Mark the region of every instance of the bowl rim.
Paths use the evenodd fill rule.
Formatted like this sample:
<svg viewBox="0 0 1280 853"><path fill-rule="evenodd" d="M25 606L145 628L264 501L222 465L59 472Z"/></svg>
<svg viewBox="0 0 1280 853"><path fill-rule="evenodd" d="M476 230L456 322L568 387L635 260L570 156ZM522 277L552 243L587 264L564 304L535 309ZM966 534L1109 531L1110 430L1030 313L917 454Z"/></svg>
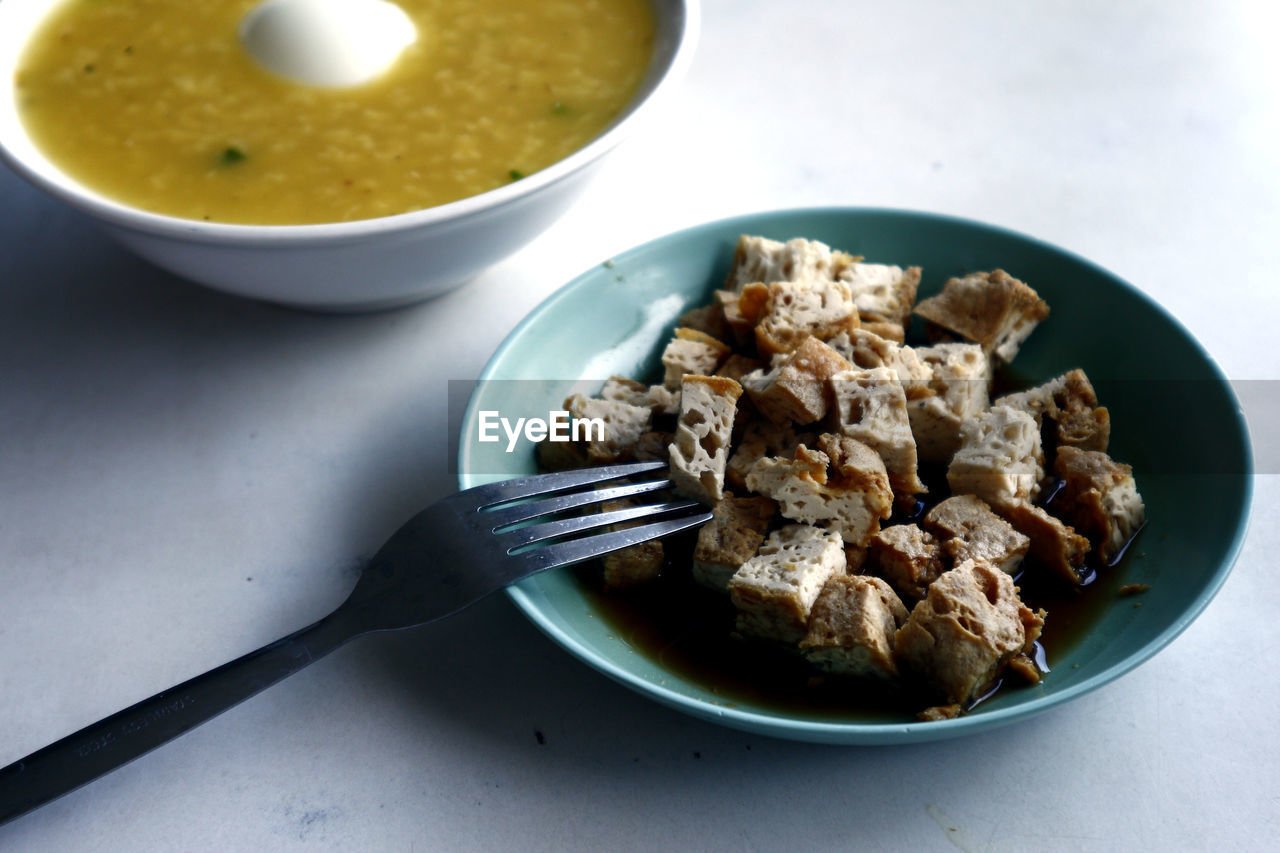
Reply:
<svg viewBox="0 0 1280 853"><path fill-rule="evenodd" d="M0 160L28 182L55 197L117 227L204 244L266 247L321 242L331 245L365 241L370 235L393 234L439 225L449 226L518 202L581 171L613 149L668 96L689 68L701 27L701 0L649 0L657 24L653 62L665 57L665 64L652 64L628 106L594 139L547 167L503 186L452 202L393 215L344 222L280 225L209 222L146 211L114 200L81 184L38 151L14 109L12 122L0 121ZM33 17L37 27L61 0L28 0L45 7ZM12 58L16 62L30 36L30 29L16 37ZM0 22L17 13L18 2L0 3ZM34 157L14 148L12 138L21 138ZM0 76L12 80L13 65L0 69ZM668 5L672 9L669 18L659 14Z"/></svg>
<svg viewBox="0 0 1280 853"><path fill-rule="evenodd" d="M621 263L671 240L694 238L708 232L758 233L757 221L773 217L868 216L923 220L982 230L1027 243L1070 259L1129 293L1162 316L1184 336L1225 391L1231 404L1231 423L1239 439L1245 468L1240 474L1240 510L1221 560L1196 600L1157 635L1119 661L1071 686L1003 708L941 721L889 723L831 722L713 703L685 695L637 676L583 645L552 621L518 584L507 588L506 594L529 620L570 654L618 682L675 709L736 728L790 739L854 745L873 745L931 741L993 729L1041 713L1105 685L1140 666L1176 639L1204 610L1224 585L1245 541L1252 509L1254 487L1252 443L1247 422L1237 396L1217 362L1182 323L1144 291L1086 258L1048 242L1011 229L955 215L892 207L823 206L763 210L729 217L673 231L613 255L610 260ZM459 489L481 484L481 479L468 476L471 449L467 436L474 434L483 383L492 376L507 354L544 313L567 298L598 272L599 263L580 273L540 302L509 332L482 369L462 417L457 460Z"/></svg>

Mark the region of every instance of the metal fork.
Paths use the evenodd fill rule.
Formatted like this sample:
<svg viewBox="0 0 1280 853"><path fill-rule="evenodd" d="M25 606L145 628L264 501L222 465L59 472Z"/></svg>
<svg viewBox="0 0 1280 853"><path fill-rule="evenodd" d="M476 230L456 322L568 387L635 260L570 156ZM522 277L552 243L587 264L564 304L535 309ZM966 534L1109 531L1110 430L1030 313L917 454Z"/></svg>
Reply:
<svg viewBox="0 0 1280 853"><path fill-rule="evenodd" d="M369 561L351 594L333 613L288 636L105 718L0 770L0 824L75 789L169 741L310 664L354 638L371 633L417 626L449 616L495 591L538 572L595 557L705 523L712 513L694 501L674 500L533 523L543 517L587 508L607 500L633 497L671 487L666 478L590 489L612 480L660 471L666 463L646 462L519 478L461 491L430 506L405 523ZM585 531L628 523L627 528L576 538ZM639 525L640 520L657 516L663 519Z"/></svg>

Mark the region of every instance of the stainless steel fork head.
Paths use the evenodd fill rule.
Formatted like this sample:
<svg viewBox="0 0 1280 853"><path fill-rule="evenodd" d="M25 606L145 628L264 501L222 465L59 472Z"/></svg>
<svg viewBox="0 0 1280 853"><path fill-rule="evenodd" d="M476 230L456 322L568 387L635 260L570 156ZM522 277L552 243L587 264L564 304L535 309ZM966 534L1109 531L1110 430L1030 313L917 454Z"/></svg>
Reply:
<svg viewBox="0 0 1280 853"><path fill-rule="evenodd" d="M533 523L544 516L588 508L603 501L655 492L671 486L665 478L598 488L601 483L663 471L665 462L645 462L525 477L463 490L428 507L404 524L373 557L341 611L360 620L366 631L401 628L432 621L455 612L493 592L537 572L591 558L703 524L711 518L710 509L692 500L670 500L607 512ZM584 532L649 518L661 520L570 539Z"/></svg>

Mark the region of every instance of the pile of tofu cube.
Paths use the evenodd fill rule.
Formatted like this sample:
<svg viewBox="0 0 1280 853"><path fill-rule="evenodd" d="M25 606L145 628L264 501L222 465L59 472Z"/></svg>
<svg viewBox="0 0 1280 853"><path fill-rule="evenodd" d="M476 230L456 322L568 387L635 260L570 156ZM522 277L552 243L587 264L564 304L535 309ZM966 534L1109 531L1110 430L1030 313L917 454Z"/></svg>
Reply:
<svg viewBox="0 0 1280 853"><path fill-rule="evenodd" d="M1050 308L1030 286L999 269L951 278L937 295L916 302L921 268L874 264L806 238L782 242L745 234L738 242L728 279L709 304L684 313L663 353L661 384L614 376L596 398L577 394L565 402L574 418L602 418L607 433L594 441L539 445L539 461L548 469L649 459L668 460L677 490L714 507L714 519L700 530L692 556L666 553L672 543L650 542L604 558L604 583L611 588L649 582L673 566L686 566L696 582L725 593L734 608L737 633L790 646L820 670L880 682L908 683L929 701L920 719L941 719L962 713L1008 673L1034 682L1041 674L1029 655L1048 614L1026 607L1013 580L1030 554L1027 570L1054 573L1066 584L1081 584L1086 560L1111 563L1144 522L1144 507L1130 468L1107 455L1111 421L1084 372L1075 369L1034 388L991 399L992 373L1011 361ZM921 464L946 472L947 495L931 494L919 474ZM924 319L930 345L912 347L904 342L913 314ZM1051 502L1041 494L1057 483Z"/></svg>

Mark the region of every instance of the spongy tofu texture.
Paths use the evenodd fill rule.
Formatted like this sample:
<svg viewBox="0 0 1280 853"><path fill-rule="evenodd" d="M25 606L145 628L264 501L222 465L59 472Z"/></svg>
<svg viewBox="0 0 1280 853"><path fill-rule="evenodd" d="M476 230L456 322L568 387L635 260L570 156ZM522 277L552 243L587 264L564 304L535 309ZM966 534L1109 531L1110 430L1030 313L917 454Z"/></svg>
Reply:
<svg viewBox="0 0 1280 853"><path fill-rule="evenodd" d="M927 386L928 394L919 395L910 401L908 413L920 461L947 462L960 444L960 428L964 421L987 409L991 376L989 361L978 345L970 344L945 343L915 350L915 355L931 370Z"/></svg>
<svg viewBox="0 0 1280 853"><path fill-rule="evenodd" d="M605 384L600 393L600 398L609 401L623 402L636 407L649 408L654 416L676 414L679 409L679 390L673 391L661 385L650 385L624 377L612 376Z"/></svg>
<svg viewBox="0 0 1280 853"><path fill-rule="evenodd" d="M589 398L582 395L573 395L565 401L565 407L576 421L598 419L604 424L603 436L593 435L591 440L585 442L585 449L588 460L594 464L603 464L630 459L634 447L644 433L649 431L652 415L651 409L620 401Z"/></svg>
<svg viewBox="0 0 1280 853"><path fill-rule="evenodd" d="M673 391L679 389L682 377L687 374L708 375L713 374L722 361L729 355L730 347L707 334L693 329L678 328L664 350L661 359L664 366L664 386Z"/></svg>
<svg viewBox="0 0 1280 853"><path fill-rule="evenodd" d="M1030 648L1043 626L1044 612L1032 613L1021 601L1012 579L1006 573L968 560L944 574L930 585L926 598L914 607L907 621L895 634L895 657L900 667L925 683L939 701L967 704L980 696L1014 655Z"/></svg>
<svg viewBox="0 0 1280 853"><path fill-rule="evenodd" d="M1036 504L1019 503L1006 507L1001 507L998 512L1019 531L1030 539L1030 553L1050 570L1069 583L1079 583L1084 577L1080 569L1090 548L1089 540L1080 534L1071 526Z"/></svg>
<svg viewBox="0 0 1280 853"><path fill-rule="evenodd" d="M915 601L923 598L929 585L947 569L940 542L933 535L914 524L898 524L883 529L871 539L869 553L870 564L906 599Z"/></svg>
<svg viewBox="0 0 1280 853"><path fill-rule="evenodd" d="M756 346L762 356L786 352L794 348L807 336L824 339L859 327L859 314L851 298L848 285L835 281L810 280L793 282L774 282L768 285L768 293L763 315L755 325Z"/></svg>
<svg viewBox="0 0 1280 853"><path fill-rule="evenodd" d="M820 439L821 450L811 450L803 445L798 446L793 459L775 457L757 460L747 477L747 485L752 491L769 496L778 502L782 515L795 521L822 526L838 532L848 544L864 546L878 530L881 519L887 519L891 514L893 495L884 463L872 449L854 439L825 433Z"/></svg>
<svg viewBox="0 0 1280 853"><path fill-rule="evenodd" d="M681 407L674 440L670 446L670 476L678 491L686 496L712 504L723 498L723 485L737 401L741 393L741 387L736 381L723 377L685 375L681 383Z"/></svg>
<svg viewBox="0 0 1280 853"><path fill-rule="evenodd" d="M922 521L922 526L942 540L942 548L955 564L971 559L1013 575L1028 551L1029 539L993 511L980 499L972 495L957 495L948 498L931 508Z"/></svg>
<svg viewBox="0 0 1280 853"><path fill-rule="evenodd" d="M1003 406L996 406L965 422L961 429L961 445L952 458L946 475L952 494L969 494L977 496L991 506L1007 506L1032 500L1039 493L1039 484L1044 475L1040 433L1033 418L1025 412Z"/></svg>
<svg viewBox="0 0 1280 853"><path fill-rule="evenodd" d="M809 661L828 671L847 675L891 678L898 674L893 657L893 640L895 631L907 618L907 610L890 586L879 578L853 575L835 575L827 581L811 609L807 633L800 646Z"/></svg>
<svg viewBox="0 0 1280 853"><path fill-rule="evenodd" d="M1032 288L999 269L989 272L981 272L947 280L940 294L921 301L914 312L930 322L981 346L985 352L1007 362L1012 361L1022 343L1041 320L1048 316L1049 308Z"/></svg>
<svg viewBox="0 0 1280 853"><path fill-rule="evenodd" d="M1063 481L1063 490L1054 498L1053 507L1093 542L1100 558L1105 562L1113 558L1145 520L1145 507L1137 488L1130 466L1114 462L1105 452L1080 450L1073 447L1060 447L1054 465L1055 472Z"/></svg>
<svg viewBox="0 0 1280 853"><path fill-rule="evenodd" d="M812 423L822 418L828 410L830 395L826 380L841 371L850 369L851 365L838 353L820 340L809 335L768 371L756 371L744 377L743 384L757 408L767 417L779 424L793 423L799 425Z"/></svg>
<svg viewBox="0 0 1280 853"><path fill-rule="evenodd" d="M904 326L909 320L922 272L920 267L903 268L895 265L852 263L839 273L839 278L848 285L855 305L861 314L868 315Z"/></svg>
<svg viewBox="0 0 1280 853"><path fill-rule="evenodd" d="M728 588L731 599L738 612L737 627L743 633L794 643L805 637L810 610L827 580L834 575L843 573L846 565L843 543L838 535L806 525L788 525L770 534L755 556L742 565L729 581Z"/></svg>
<svg viewBox="0 0 1280 853"><path fill-rule="evenodd" d="M833 279L839 271L854 260L842 252L834 252L825 244L818 241L799 238L789 240L784 243L759 236L743 235L738 240L732 266L725 286L732 291L740 291L745 284Z"/></svg>
<svg viewBox="0 0 1280 853"><path fill-rule="evenodd" d="M776 503L767 497L757 496L736 497L727 495L714 507L712 520L700 528L693 556L692 577L705 586L724 591L732 575L748 560L755 555L777 510Z"/></svg>
<svg viewBox="0 0 1280 853"><path fill-rule="evenodd" d="M1109 443L1110 427L1109 411L1104 407L1099 407L1095 391L1083 370L1074 369L1050 381L1026 390L1005 395L994 401L993 405L1006 405L1026 411L1034 417L1039 426L1046 417L1055 423L1057 445L1077 447L1088 450L1106 451Z"/></svg>
<svg viewBox="0 0 1280 853"><path fill-rule="evenodd" d="M927 492L927 487L919 480L916 443L910 425L905 394L892 369L880 368L841 371L830 378L839 432L862 442L876 451L884 462L894 493L901 497Z"/></svg>
<svg viewBox="0 0 1280 853"><path fill-rule="evenodd" d="M793 457L798 445L816 446L818 434L810 432L798 432L789 425L779 425L768 419L756 417L747 422L729 460L726 473L727 482L735 489L746 489L746 478L755 462L763 457L774 456Z"/></svg>
<svg viewBox="0 0 1280 853"><path fill-rule="evenodd" d="M828 344L854 366L865 369L882 367L894 370L907 398L911 399L933 395L928 383L933 374L933 368L923 361L915 349L882 337L867 329L861 327L848 332L843 332L827 340Z"/></svg>

